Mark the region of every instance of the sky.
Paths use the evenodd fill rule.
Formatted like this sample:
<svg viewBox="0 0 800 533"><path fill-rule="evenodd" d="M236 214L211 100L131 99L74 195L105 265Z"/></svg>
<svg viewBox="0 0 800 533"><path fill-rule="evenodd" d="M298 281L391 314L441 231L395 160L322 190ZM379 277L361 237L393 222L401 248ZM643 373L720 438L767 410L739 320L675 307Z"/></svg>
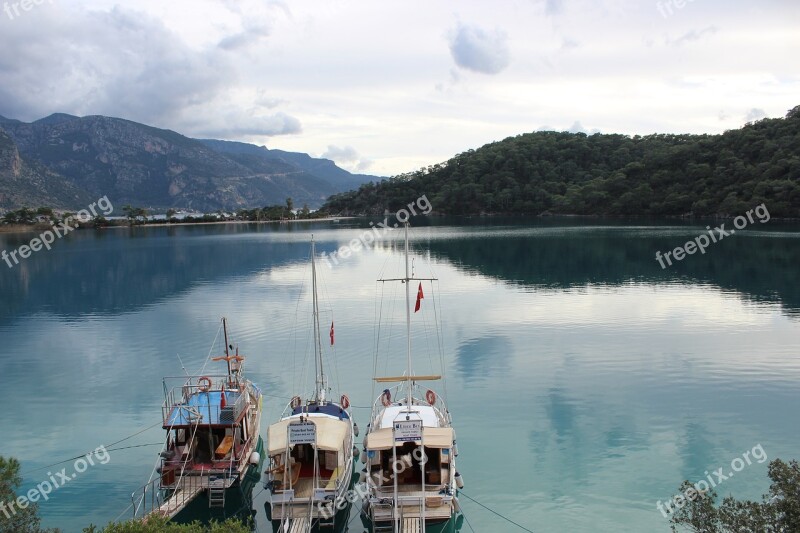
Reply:
<svg viewBox="0 0 800 533"><path fill-rule="evenodd" d="M417 0L275 0L0 0L0 115L29 122L56 112L115 116L173 130L192 137L237 140L332 159L350 171L386 176L415 171L486 143L537 130L634 134L667 133L719 133L765 117L781 117L800 103L800 2L796 0L497 0Z"/></svg>

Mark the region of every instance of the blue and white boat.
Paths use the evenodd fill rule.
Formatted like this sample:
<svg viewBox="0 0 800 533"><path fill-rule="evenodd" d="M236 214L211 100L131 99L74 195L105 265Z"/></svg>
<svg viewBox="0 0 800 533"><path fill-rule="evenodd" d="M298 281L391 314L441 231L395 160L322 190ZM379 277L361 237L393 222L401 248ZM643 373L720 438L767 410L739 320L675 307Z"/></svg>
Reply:
<svg viewBox="0 0 800 533"><path fill-rule="evenodd" d="M345 531L354 494L352 490L356 480L355 465L357 427L353 420L348 396L343 393L337 401L327 398L331 390L324 369L324 361L320 330L314 241L312 237L311 252L313 327L315 378L314 392L305 401L298 395L293 397L277 422L268 427L268 447L269 465L265 473L265 485L269 492L269 500L266 505L266 511L275 531L302 533L323 531L330 532ZM332 323L330 336L332 346L334 338Z"/></svg>

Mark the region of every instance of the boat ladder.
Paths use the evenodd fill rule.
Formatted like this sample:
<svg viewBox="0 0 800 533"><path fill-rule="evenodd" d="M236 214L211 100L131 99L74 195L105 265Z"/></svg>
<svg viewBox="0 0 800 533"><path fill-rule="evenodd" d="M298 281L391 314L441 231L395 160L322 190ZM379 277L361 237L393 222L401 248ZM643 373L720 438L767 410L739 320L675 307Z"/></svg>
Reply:
<svg viewBox="0 0 800 533"><path fill-rule="evenodd" d="M208 490L209 508L224 508L225 504L225 498L226 488L224 479L220 480L209 481Z"/></svg>

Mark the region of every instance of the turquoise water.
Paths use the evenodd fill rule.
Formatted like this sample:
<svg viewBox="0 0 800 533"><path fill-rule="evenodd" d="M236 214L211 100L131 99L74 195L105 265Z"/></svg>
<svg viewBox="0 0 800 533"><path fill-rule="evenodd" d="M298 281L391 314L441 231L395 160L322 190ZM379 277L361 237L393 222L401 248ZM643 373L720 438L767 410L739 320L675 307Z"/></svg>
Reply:
<svg viewBox="0 0 800 533"><path fill-rule="evenodd" d="M654 252L670 250L703 232L705 225L562 220L515 221L473 219L425 222L411 234L421 276L424 262L438 279L436 304L441 315L448 398L457 431L466 494L535 531L670 531L655 502L671 499L683 479L697 481L747 452L766 461L754 460L717 488L720 493L755 498L768 490L767 460L799 458L800 426L795 422L800 402L800 227L770 222L737 234L662 271ZM130 503L130 494L148 479L163 437L158 426L117 444L112 444L160 421L161 376L182 374L180 359L190 373L202 367L224 314L247 362L248 375L266 392L262 435L300 385L309 383L308 250L312 230L320 251L329 254L366 230L366 220L337 223L197 226L76 232L11 269L0 262L0 395L1 453L21 459L26 491L75 463L49 466L105 445L110 452L104 465L98 460L39 504L45 524L72 532L117 518ZM334 319L336 364L330 375L351 398L359 425L365 429L372 397L374 326L381 288L374 280L398 264L399 232L391 232L377 246L321 268L324 336ZM513 527L462 497L465 516L476 532L515 531ZM433 299L426 294L415 344L423 354L433 322ZM0 251L24 245L32 236L0 235ZM260 484L255 495L259 531L267 531ZM384 338L402 353L399 328ZM385 301L392 301L403 289L385 287ZM418 363L422 371L435 367L425 356Z"/></svg>

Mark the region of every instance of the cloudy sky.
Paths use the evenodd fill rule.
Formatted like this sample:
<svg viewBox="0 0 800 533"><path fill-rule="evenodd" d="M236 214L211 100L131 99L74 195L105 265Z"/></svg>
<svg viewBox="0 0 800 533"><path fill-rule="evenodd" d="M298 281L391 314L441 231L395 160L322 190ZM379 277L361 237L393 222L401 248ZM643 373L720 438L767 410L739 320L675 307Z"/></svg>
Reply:
<svg viewBox="0 0 800 533"><path fill-rule="evenodd" d="M350 0L82 0L0 0L0 115L30 121L55 112L113 115L196 136L239 140L331 158L349 170L388 175L414 170L491 141L540 129L635 134L662 132L718 133L766 116L779 118L800 101L800 0L499 0L422 1Z"/></svg>

